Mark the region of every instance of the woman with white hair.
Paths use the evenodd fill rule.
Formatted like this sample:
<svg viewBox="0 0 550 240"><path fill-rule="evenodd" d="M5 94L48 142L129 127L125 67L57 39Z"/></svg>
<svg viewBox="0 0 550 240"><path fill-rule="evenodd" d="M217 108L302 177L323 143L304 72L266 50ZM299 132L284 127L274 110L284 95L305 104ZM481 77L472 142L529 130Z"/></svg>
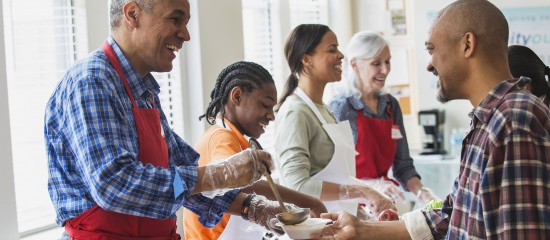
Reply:
<svg viewBox="0 0 550 240"><path fill-rule="evenodd" d="M331 110L339 121L349 120L352 130L357 153L356 160L356 170L357 178L366 179L377 188L391 197L395 200L404 200L403 192L398 188L400 182L404 189L409 191L416 195L421 202L426 202L437 198L434 193L423 185L410 157L406 136L403 124L403 118L400 106L396 98L384 91L385 82L391 69L390 60L391 56L388 44L378 33L364 31L355 34L348 43L345 79L346 85L345 91L333 97L329 105ZM393 174L397 181L386 177L391 166Z"/></svg>

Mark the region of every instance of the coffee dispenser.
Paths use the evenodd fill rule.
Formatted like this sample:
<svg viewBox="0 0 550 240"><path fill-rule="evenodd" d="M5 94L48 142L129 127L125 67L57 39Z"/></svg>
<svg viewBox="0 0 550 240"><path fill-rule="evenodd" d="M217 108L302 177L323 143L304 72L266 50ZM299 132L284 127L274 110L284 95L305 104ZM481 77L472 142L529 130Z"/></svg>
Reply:
<svg viewBox="0 0 550 240"><path fill-rule="evenodd" d="M421 155L438 154L444 154L445 152L443 146L443 129L442 129L444 121L444 110L431 109L433 110L423 110L418 112L419 125L423 127L422 142L422 150Z"/></svg>

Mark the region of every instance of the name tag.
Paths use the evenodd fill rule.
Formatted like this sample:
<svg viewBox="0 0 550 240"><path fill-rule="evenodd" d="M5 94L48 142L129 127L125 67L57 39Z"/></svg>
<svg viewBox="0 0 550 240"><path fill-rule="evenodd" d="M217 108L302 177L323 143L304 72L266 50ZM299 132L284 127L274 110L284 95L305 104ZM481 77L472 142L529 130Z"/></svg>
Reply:
<svg viewBox="0 0 550 240"><path fill-rule="evenodd" d="M400 127L396 125L394 125L392 126L391 135L392 139L396 140L400 139L404 138L403 137L400 131Z"/></svg>

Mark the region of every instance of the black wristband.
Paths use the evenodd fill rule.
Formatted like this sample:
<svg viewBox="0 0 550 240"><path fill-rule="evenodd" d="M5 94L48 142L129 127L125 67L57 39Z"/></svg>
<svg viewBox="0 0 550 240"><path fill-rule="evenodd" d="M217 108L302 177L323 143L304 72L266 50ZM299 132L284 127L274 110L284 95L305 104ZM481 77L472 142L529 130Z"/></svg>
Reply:
<svg viewBox="0 0 550 240"><path fill-rule="evenodd" d="M245 220L249 220L248 218L248 214L251 201L256 195L257 194L248 194L245 198L242 204L241 215L241 217Z"/></svg>

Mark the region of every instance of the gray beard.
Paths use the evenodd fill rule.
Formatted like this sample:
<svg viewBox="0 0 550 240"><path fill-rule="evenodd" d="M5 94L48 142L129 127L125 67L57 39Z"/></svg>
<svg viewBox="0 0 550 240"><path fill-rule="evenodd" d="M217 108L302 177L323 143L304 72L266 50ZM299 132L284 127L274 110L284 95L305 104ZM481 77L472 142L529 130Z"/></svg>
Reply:
<svg viewBox="0 0 550 240"><path fill-rule="evenodd" d="M440 84L440 81L442 80L438 80L437 84L437 88L438 90L436 98L438 101L442 103L446 103L450 101L450 100L446 91Z"/></svg>

